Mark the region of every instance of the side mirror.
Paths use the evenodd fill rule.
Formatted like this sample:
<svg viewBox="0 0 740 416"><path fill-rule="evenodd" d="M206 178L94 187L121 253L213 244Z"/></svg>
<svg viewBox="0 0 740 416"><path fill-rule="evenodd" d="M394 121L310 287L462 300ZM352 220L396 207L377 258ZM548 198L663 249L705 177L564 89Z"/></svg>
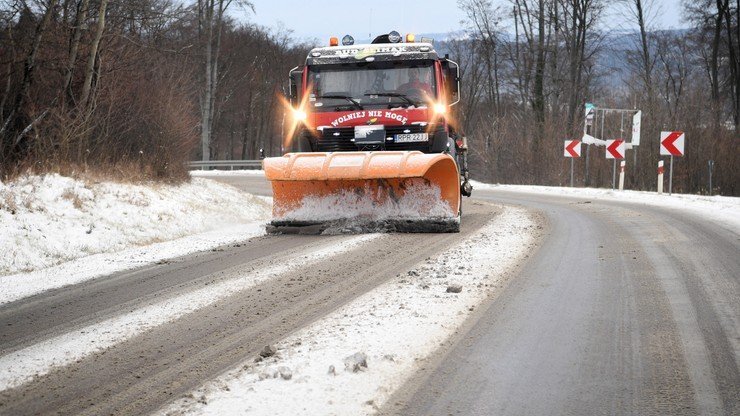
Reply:
<svg viewBox="0 0 740 416"><path fill-rule="evenodd" d="M456 62L450 60L445 57L442 61L442 68L448 83L447 88L447 92L449 95L451 100L450 105L457 104L460 100L460 79L461 81L459 66Z"/></svg>
<svg viewBox="0 0 740 416"><path fill-rule="evenodd" d="M289 98L290 104L294 107L300 103L303 77L303 66L299 66L292 69L289 74Z"/></svg>

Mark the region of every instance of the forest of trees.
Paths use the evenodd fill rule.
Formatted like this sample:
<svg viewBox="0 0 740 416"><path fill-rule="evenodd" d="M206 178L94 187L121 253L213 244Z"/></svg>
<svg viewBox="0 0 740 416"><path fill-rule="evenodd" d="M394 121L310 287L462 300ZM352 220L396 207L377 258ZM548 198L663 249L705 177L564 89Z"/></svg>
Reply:
<svg viewBox="0 0 740 416"><path fill-rule="evenodd" d="M570 161L563 157L563 140L580 139L583 134L585 102L591 102L602 108L642 109L641 144L636 152L627 151L626 188L656 190L660 131L683 130L686 134L685 157L675 159L674 192L708 193L708 160L714 160L713 193L740 195L740 136L738 132L740 105L740 0L693 0L675 4L693 27L685 30L655 30L652 25L659 10L652 0L513 0L493 2L489 0L460 0L458 4L467 16L467 35L443 45L460 61L464 79L461 123L470 140L473 171L476 177L490 182L554 185L569 185ZM604 148L591 145L588 177L585 168L585 145L582 158L576 161L576 185L611 187L613 161L604 159ZM625 129L620 133L621 118L615 115L605 118L604 139L629 138L631 131L631 116L626 119ZM598 30L616 16L638 30Z"/></svg>
<svg viewBox="0 0 740 416"><path fill-rule="evenodd" d="M245 23L236 22L227 12L236 8L253 13L253 4L244 1L200 0L191 4L167 0L33 0L0 2L0 72L2 79L0 97L0 174L6 176L29 170L67 172L93 169L99 173L121 178L178 180L186 178L184 162L202 156L201 142L206 141L206 156L257 159L259 147L274 155L280 152L281 110L277 98L282 93L287 72L305 57L308 47L292 41L288 32L275 32Z"/></svg>
<svg viewBox="0 0 740 416"><path fill-rule="evenodd" d="M283 109L280 103L289 69L302 63L311 45L297 41L286 28L267 29L232 17L234 12L259 13L257 3L240 0L200 0L188 2L164 0L2 0L0 6L0 176L7 177L29 170L64 172L90 170L130 179L186 179L184 161L198 159L250 159L281 154ZM714 160L714 193L740 195L740 153L738 147L740 116L740 0L694 0L678 5L691 27L683 30L657 30L653 25L657 8L650 0L557 0L459 0L458 5L466 16L461 35L435 45L461 64L463 83L459 122L470 140L473 178L491 182L566 185L569 179L569 161L562 157L564 139L581 138L585 101L601 107L638 108L643 112L642 143L636 153L628 152L627 189L654 189L661 129L686 131L686 156L675 160L674 190L680 192L707 192L707 161ZM583 158L576 161L578 186L611 186L611 163L603 158L603 149L591 145L588 176ZM604 30L607 18L615 15L638 30ZM615 121L607 120L604 139L628 136Z"/></svg>

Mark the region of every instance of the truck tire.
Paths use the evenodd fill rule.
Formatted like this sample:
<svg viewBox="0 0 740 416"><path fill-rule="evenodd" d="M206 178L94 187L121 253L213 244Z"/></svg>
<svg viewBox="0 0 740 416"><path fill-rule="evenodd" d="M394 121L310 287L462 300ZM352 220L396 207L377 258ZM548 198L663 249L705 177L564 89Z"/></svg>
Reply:
<svg viewBox="0 0 740 416"><path fill-rule="evenodd" d="M291 143L289 150L291 153L304 152L311 152L312 150L311 146L310 141L307 134L303 131L298 133L296 135Z"/></svg>
<svg viewBox="0 0 740 416"><path fill-rule="evenodd" d="M432 141L431 153L442 153L447 151L450 138L444 130L435 132Z"/></svg>

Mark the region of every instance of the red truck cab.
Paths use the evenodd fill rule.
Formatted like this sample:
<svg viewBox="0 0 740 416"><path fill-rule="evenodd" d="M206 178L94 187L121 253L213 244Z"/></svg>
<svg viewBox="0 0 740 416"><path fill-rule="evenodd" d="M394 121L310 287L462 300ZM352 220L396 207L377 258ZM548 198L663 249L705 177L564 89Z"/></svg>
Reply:
<svg viewBox="0 0 740 416"><path fill-rule="evenodd" d="M310 51L304 65L294 68L290 73L290 99L293 113L294 127L284 147L288 152L318 152L416 150L426 153L451 153L455 158L456 150L465 143L454 122L454 107L459 101L459 66L447 57L439 57L431 42L414 42L414 35L407 35L404 43L397 31L376 37L370 44L355 45L351 36L344 36L341 47L336 37L331 39L330 46L315 48Z"/></svg>

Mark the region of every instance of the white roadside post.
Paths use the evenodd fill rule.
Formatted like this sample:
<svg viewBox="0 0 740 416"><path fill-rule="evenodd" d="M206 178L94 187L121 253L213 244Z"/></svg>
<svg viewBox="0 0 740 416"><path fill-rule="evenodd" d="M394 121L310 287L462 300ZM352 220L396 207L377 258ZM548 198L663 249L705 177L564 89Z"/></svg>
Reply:
<svg viewBox="0 0 740 416"><path fill-rule="evenodd" d="M624 183L625 169L626 163L623 159L620 163L620 167L619 184L619 189L621 192L624 188Z"/></svg>
<svg viewBox="0 0 740 416"><path fill-rule="evenodd" d="M663 193L664 173L664 161L660 160L658 163L658 174L657 191L658 195Z"/></svg>
<svg viewBox="0 0 740 416"><path fill-rule="evenodd" d="M670 158L670 164L669 183L669 195L672 195L672 189L673 169L673 155L671 155Z"/></svg>

